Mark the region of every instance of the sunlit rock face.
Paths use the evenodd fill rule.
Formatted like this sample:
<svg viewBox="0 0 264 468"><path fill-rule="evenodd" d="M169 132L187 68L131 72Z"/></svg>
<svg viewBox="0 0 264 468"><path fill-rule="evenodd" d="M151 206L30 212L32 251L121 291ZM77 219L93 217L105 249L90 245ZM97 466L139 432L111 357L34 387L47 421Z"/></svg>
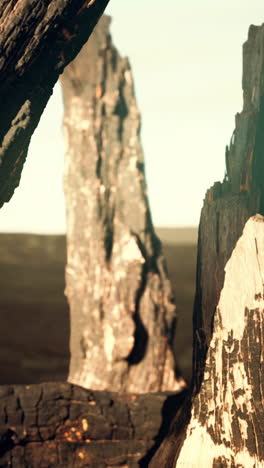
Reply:
<svg viewBox="0 0 264 468"><path fill-rule="evenodd" d="M97 26L91 38L74 62L66 70L62 77L62 82L65 110L64 124L66 143L65 172L65 188L67 208L67 247L66 290L71 312L71 356L69 381L89 388L139 392L145 392L181 388L183 382L175 377L171 344L174 336L175 308L160 243L154 232L147 197L143 155L140 140L140 116L135 99L131 69L127 59L122 59L113 45L109 33L109 18L104 17Z"/></svg>

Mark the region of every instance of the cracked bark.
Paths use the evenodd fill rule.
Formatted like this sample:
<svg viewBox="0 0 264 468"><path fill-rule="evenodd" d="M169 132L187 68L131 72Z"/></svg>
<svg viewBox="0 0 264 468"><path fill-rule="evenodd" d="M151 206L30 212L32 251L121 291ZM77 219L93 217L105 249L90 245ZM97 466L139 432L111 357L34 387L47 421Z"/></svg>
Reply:
<svg viewBox="0 0 264 468"><path fill-rule="evenodd" d="M243 113L236 115L236 129L226 152L226 177L223 183L217 183L207 193L200 222L197 291L194 319L194 386L192 400L186 400L175 420L169 436L160 448L150 466L232 466L260 467L264 465L263 442L263 257L263 218L259 216L248 219L257 212L263 213L264 209L262 176L264 156L263 48L264 26L250 28L249 39L244 47L244 72L243 76L244 104ZM145 449L137 445L143 435L135 437L136 427L141 428L142 417L149 421L135 395L125 396L111 394L91 392L70 385L45 384L41 387L0 387L1 449L1 466L61 466L71 460L80 466L121 465L136 466ZM2 80L1 95L1 132L0 203L7 201L18 183L29 140L59 74L81 45L90 32L106 2L32 1L29 15L28 2L2 1L0 8L2 43L0 69ZM99 444L89 444L97 438L87 431L92 411L88 410L98 398L106 399L106 410L100 410L90 426L96 434L96 426L100 427ZM135 398L135 407L139 412L135 422L124 416L116 401ZM131 243L139 258L146 260L149 250L142 249L140 234L133 230ZM108 243L109 233L105 233L102 243L111 247L106 248L108 264L112 259L114 242ZM113 434L118 427L118 435L111 446L115 452L108 453L107 432ZM124 426L132 429L134 444L122 444L122 439L130 440ZM114 406L121 419L116 424L108 409ZM98 175L102 176L104 165L102 156L96 165ZM148 427L143 426L145 438L153 442L153 433L148 437ZM48 24L51 14L50 27L37 30L37 24ZM97 141L100 149L105 135L102 131ZM151 425L154 420L154 403L151 399ZM97 100L102 96L100 87L96 89ZM121 134L125 128L119 125L115 132ZM142 403L156 396L142 396ZM125 96L121 88L119 96ZM78 392L86 392L84 398Z"/></svg>
<svg viewBox="0 0 264 468"><path fill-rule="evenodd" d="M203 378L199 392L194 399L191 417L183 447L176 466L186 466L190 458L190 447L195 448L197 466L227 467L232 466L243 466L254 468L264 466L263 432L264 410L264 306L263 284L264 272L264 217L257 215L249 219L225 267L225 279L214 318L214 326L212 338L207 353ZM260 248L256 250L256 242Z"/></svg>
<svg viewBox="0 0 264 468"><path fill-rule="evenodd" d="M140 117L135 99L131 69L127 58L122 59L113 45L109 32L109 17L103 17L88 42L74 61L66 69L61 79L65 106L64 126L67 144L65 168L65 189L67 209L67 242L68 262L66 270L66 290L71 312L71 357L69 381L90 388L140 392L179 389L183 382L175 379L171 346L174 334L175 308L160 243L154 232L147 197L143 155L140 140Z"/></svg>
<svg viewBox="0 0 264 468"><path fill-rule="evenodd" d="M170 435L152 460L151 468L163 466L170 467L210 466L217 467L264 467L263 428L264 417L263 398L264 367L263 348L264 325L263 280L264 225L262 216L255 213L264 214L264 186L263 181L264 151L264 26L250 26L247 42L243 45L243 84L244 100L243 111L236 115L236 127L226 151L226 176L222 183L218 182L207 191L201 215L199 230L196 296L194 311L193 397L186 405L185 417L177 416Z"/></svg>
<svg viewBox="0 0 264 468"><path fill-rule="evenodd" d="M52 89L64 67L74 58L88 38L109 0L23 0L2 0L0 7L0 30L1 34L0 53L0 77L1 81L0 98L0 207L10 199L19 182L23 165L25 161L30 140L49 98L52 93Z"/></svg>
<svg viewBox="0 0 264 468"><path fill-rule="evenodd" d="M153 445L158 442L163 434L159 433L164 415L168 421L170 414L181 401L181 395L173 395L169 392L141 395L134 394L122 395L116 393L88 390L66 383L46 383L37 385L19 386L0 386L0 464L2 468L8 467L15 468L26 466L42 468L58 468L74 466L96 468L111 466L133 468L139 466L143 468L147 466L147 454ZM168 424L164 424L163 431L168 430Z"/></svg>

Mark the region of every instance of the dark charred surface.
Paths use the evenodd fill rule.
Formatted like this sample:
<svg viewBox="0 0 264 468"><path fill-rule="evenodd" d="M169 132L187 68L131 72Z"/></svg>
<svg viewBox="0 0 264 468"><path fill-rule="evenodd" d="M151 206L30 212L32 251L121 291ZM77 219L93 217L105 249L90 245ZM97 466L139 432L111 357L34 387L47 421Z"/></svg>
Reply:
<svg viewBox="0 0 264 468"><path fill-rule="evenodd" d="M18 184L27 153L29 142L49 98L52 93L52 89L64 68L75 56L88 38L109 0L33 0L29 1L13 0L2 0L0 8L0 31L1 35L0 50L0 119L1 123L0 134L0 206L9 200Z"/></svg>
<svg viewBox="0 0 264 468"><path fill-rule="evenodd" d="M1 337L0 344L0 384L28 384L34 390L33 383L51 381L56 382L66 380L69 362L69 314L66 300L63 295L64 285L64 268L66 260L65 236L45 236L25 234L0 234L0 275L2 279L2 286L0 290ZM196 248L195 244L182 244L189 234L189 230L178 240L178 230L168 230L170 235L167 241L166 232L161 231L160 235L164 242L164 247L173 287L178 291L177 300L183 318L178 329L179 336L177 342L178 349L176 353L182 366L190 373L191 331L191 320L187 313L191 309L194 280L195 252ZM146 431L145 417L149 424L156 424L156 432L150 443L140 445L140 461L131 464L132 467L146 467L166 433L175 412L182 401L183 395L169 394L169 398L160 400L159 411L157 404L150 399L146 415L139 404L139 414L134 418L138 434L141 428ZM44 446L38 441L26 449L22 442L14 449L17 454L22 453L21 458L14 458L17 467L25 467L24 450L31 456L33 450L39 449L42 456L47 449L54 457L54 440ZM6 426L3 438L6 442L5 447L13 447L12 430ZM76 453L77 448L66 443L64 459ZM105 449L102 442L96 444L94 441L93 447L98 447L99 454L107 450L111 454L108 441ZM40 465L36 453L36 468ZM34 402L34 391L29 395ZM101 465L97 461L92 466L97 467ZM54 387L60 388L60 384L54 383ZM171 243L173 239L177 240L175 244ZM52 403L55 416L55 407ZM133 443L129 442L131 448Z"/></svg>
<svg viewBox="0 0 264 468"><path fill-rule="evenodd" d="M225 179L222 183L218 182L207 191L201 215L198 242L197 281L194 314L194 382L195 392L198 392L203 378L205 358L212 334L213 318L223 284L225 275L224 269L249 217L257 213L264 214L263 201L264 187L262 173L264 157L264 113L263 109L264 79L263 63L264 59L263 49L264 35L264 27L250 26L248 39L243 48L243 89L244 103L242 112L236 115L236 126L226 151L226 174Z"/></svg>
<svg viewBox="0 0 264 468"><path fill-rule="evenodd" d="M171 442L171 436L165 440L162 447L157 453L151 467L165 466L164 462L168 459L168 466L174 466L179 455L179 466L184 466L202 459L202 466L237 466L238 453L246 457L245 466L255 466L263 461L263 404L260 395L262 391L263 373L262 362L263 322L257 314L263 314L263 310L250 310L243 315L244 304L240 320L236 319L234 295L238 287L236 285L229 300L234 302L233 316L226 304L215 315L226 276L225 268L249 218L257 213L263 214L263 196L264 124L263 98L264 92L264 24L260 27L250 26L248 39L243 48L243 85L244 103L242 112L236 115L236 127L226 151L226 173L223 183L218 182L207 191L201 215L199 230L196 287L196 296L194 310L193 391L192 417L188 426L188 417L185 423L188 427L182 452L177 453L177 444ZM225 312L234 320L234 330L230 330L226 339L226 329L221 327L221 321ZM234 339L236 322L245 323L244 339ZM213 456L214 449L222 445L223 456ZM196 446L197 456L190 457L189 452L192 444ZM254 248L251 253L251 258L247 257L248 264L255 261ZM229 392L234 384L234 389L241 388L241 394ZM262 239L259 238L261 247L258 254L261 258L263 247ZM253 237L249 236L244 245L249 245ZM247 270L244 274L245 283L244 290L248 288L246 282ZM249 255L245 246L242 254ZM253 292L258 300L259 291ZM244 402L241 409L239 405L240 400ZM212 346L212 334L214 329L214 338ZM263 221L256 219L256 224Z"/></svg>
<svg viewBox="0 0 264 468"><path fill-rule="evenodd" d="M36 468L88 467L95 468L111 466L134 468L139 467L144 468L148 465L142 460L155 443L160 443L160 427L163 426L162 435L166 434L168 427L164 428L164 415L168 419L168 411L171 416L181 401L182 396L173 396L169 393L161 393L142 395L131 394L129 395L88 390L65 383L44 383L46 384L23 386L0 386L0 463L1 467L21 468L30 466Z"/></svg>
<svg viewBox="0 0 264 468"><path fill-rule="evenodd" d="M252 193L242 192L236 195L224 192L223 196L219 195L219 190L220 186L218 182L208 193L202 210L199 230L198 247L197 273L196 294L194 313L194 348L193 352L194 366L193 374L194 378L195 392L199 392L200 385L203 379L205 361L207 350L211 340L214 314L224 282L225 274L224 268L229 258L237 241L241 235L245 224L249 217L257 212L259 207L259 198L256 191ZM224 188L227 183L223 181ZM208 201L212 197L212 200Z"/></svg>

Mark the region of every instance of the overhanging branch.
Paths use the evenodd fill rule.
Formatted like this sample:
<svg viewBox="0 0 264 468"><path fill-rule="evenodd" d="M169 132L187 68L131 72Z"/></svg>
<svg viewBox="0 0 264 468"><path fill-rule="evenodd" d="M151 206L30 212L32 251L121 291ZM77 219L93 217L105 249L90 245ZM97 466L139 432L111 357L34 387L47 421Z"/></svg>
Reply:
<svg viewBox="0 0 264 468"><path fill-rule="evenodd" d="M94 27L105 8L109 0L2 0L0 7L0 117L1 124L0 131L0 207L11 198L19 182L23 166L27 153L30 139L37 125L50 96L54 85L67 64L75 57L83 45L88 39Z"/></svg>

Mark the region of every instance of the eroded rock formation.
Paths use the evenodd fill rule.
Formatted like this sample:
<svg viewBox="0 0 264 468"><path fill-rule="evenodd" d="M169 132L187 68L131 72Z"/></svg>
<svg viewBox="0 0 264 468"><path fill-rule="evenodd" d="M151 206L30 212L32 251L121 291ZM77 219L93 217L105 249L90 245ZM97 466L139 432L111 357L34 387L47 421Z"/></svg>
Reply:
<svg viewBox="0 0 264 468"><path fill-rule="evenodd" d="M226 176L222 183L218 182L207 192L201 215L199 231L196 298L194 312L194 351L193 398L185 407L185 414L178 415L170 435L152 461L151 468L197 466L229 467L233 466L264 467L263 434L264 413L263 402L263 286L264 282L263 269L264 235L263 218L258 216L249 220L250 216L264 212L264 187L263 178L264 156L264 26L250 26L248 39L243 48L243 86L244 100L243 111L236 115L236 127L226 151Z"/></svg>
<svg viewBox="0 0 264 468"><path fill-rule="evenodd" d="M26 156L30 140L49 98L52 93L52 89L65 66L73 59L90 35L96 23L106 7L108 0L32 0L28 1L14 0L2 0L0 4L0 32L1 36L0 53L0 123L0 207L5 202L9 201L19 183L21 173Z"/></svg>
<svg viewBox="0 0 264 468"><path fill-rule="evenodd" d="M113 45L109 32L109 17L103 17L88 42L73 63L67 67L62 77L62 82L65 110L64 125L67 143L65 168L65 187L67 210L67 228L68 262L66 270L66 290L71 312L71 359L69 381L90 388L140 392L178 389L182 382L175 380L171 347L174 333L175 317L175 308L160 243L154 232L147 197L143 155L140 140L140 117L135 98L131 69L127 58L122 59Z"/></svg>

